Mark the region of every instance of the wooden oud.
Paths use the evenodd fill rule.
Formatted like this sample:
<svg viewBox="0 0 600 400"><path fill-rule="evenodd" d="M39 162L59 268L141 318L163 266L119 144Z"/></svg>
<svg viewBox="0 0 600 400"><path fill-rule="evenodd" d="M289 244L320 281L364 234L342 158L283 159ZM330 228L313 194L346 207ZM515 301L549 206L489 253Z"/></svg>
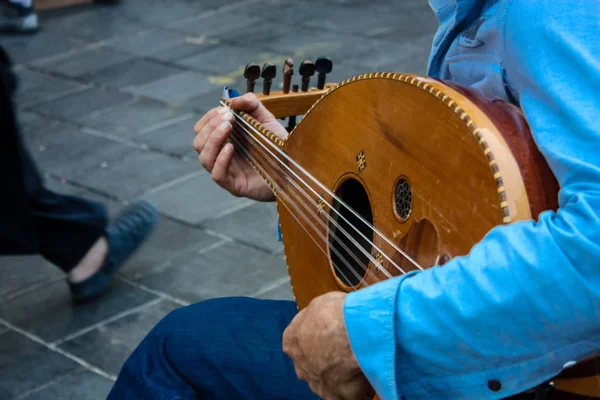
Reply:
<svg viewBox="0 0 600 400"><path fill-rule="evenodd" d="M286 258L298 308L305 308L313 298L331 291L351 291L399 274L398 266L407 272L416 268L398 249L405 251L420 266L442 265L453 257L464 255L496 225L537 218L542 211L557 208L558 184L536 147L523 117L518 109L500 100L485 99L468 89L419 76L388 73L374 73L349 79L322 93L278 94L262 100L279 117L304 113L303 118L286 140L279 139L246 113L234 112L251 128L235 128L232 137L238 151L242 150L276 193ZM597 383L596 360L588 360L568 369L545 386L562 399L600 398L600 387ZM374 226L376 232L360 222L361 218ZM534 398L531 392L518 398ZM323 185L314 184L307 174ZM274 154L282 161L273 163ZM306 187L303 195L298 188ZM250 133L256 139L247 140Z"/></svg>

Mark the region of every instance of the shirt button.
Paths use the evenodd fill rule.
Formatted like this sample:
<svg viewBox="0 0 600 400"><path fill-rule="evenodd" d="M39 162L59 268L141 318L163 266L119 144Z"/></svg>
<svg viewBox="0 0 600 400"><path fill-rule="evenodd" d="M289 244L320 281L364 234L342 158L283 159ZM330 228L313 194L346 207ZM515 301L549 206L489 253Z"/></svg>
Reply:
<svg viewBox="0 0 600 400"><path fill-rule="evenodd" d="M488 384L488 388L492 391L497 392L501 389L501 383L497 380L491 380L486 384Z"/></svg>
<svg viewBox="0 0 600 400"><path fill-rule="evenodd" d="M578 363L575 361L570 361L568 362L563 365L563 369L571 368L572 367L576 365Z"/></svg>

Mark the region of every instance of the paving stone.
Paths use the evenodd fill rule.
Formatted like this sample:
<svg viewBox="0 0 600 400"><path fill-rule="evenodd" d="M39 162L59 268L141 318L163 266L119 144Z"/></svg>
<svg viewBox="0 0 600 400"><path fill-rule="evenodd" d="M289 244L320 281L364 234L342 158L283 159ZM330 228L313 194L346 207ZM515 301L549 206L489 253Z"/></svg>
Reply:
<svg viewBox="0 0 600 400"><path fill-rule="evenodd" d="M234 238L242 242L253 245L274 253L283 251L282 243L277 240L276 233L278 217L276 207L274 203L261 203L257 202L247 207L217 219L206 222L204 226L209 229L219 232Z"/></svg>
<svg viewBox="0 0 600 400"><path fill-rule="evenodd" d="M4 256L0 258L0 298L4 298L18 292L47 283L65 276L59 269L39 256Z"/></svg>
<svg viewBox="0 0 600 400"><path fill-rule="evenodd" d="M162 218L156 229L144 245L127 263L121 270L120 273L129 278L137 279L142 276L152 272L158 267L164 266L183 254L201 251L213 245L222 240L214 236L208 234L199 229L187 226L177 222Z"/></svg>
<svg viewBox="0 0 600 400"><path fill-rule="evenodd" d="M108 395L114 383L110 380L92 372L86 370L72 374L53 383L27 396L23 397L24 400L46 400L50 399L71 400L92 400L105 399Z"/></svg>
<svg viewBox="0 0 600 400"><path fill-rule="evenodd" d="M162 152L177 156L189 158L191 160L196 159L197 155L192 145L194 137L193 128L197 121L201 118L202 114L198 113L191 113L178 119L174 123L166 125L139 136L135 139L146 144L152 149L156 149Z"/></svg>
<svg viewBox="0 0 600 400"><path fill-rule="evenodd" d="M43 35L49 33L92 42L109 39L113 37L131 35L141 30L146 29L144 25L127 18L123 15L121 7L104 7L97 4L91 6L60 8L46 11L40 14Z"/></svg>
<svg viewBox="0 0 600 400"><path fill-rule="evenodd" d="M20 106L25 107L62 97L66 94L82 90L85 86L78 82L68 80L59 78L43 73L26 69L20 69L17 73L19 80L19 84L16 101Z"/></svg>
<svg viewBox="0 0 600 400"><path fill-rule="evenodd" d="M33 132L28 136L31 152L34 158L43 170L54 173L62 177L71 178L76 176L70 172L81 172L101 167L103 162L122 158L128 149L125 145L100 137L86 134L78 127L71 125L59 123L60 129L51 130L46 133L38 131Z"/></svg>
<svg viewBox="0 0 600 400"><path fill-rule="evenodd" d="M148 275L140 280L143 285L166 292L190 302L196 302L204 299L229 296L249 296L260 291L274 282L287 276L287 271L283 257L269 254L238 243L231 242L201 254L187 254L173 261L173 266L156 273Z"/></svg>
<svg viewBox="0 0 600 400"><path fill-rule="evenodd" d="M91 113L101 111L113 107L120 107L128 103L133 101L133 97L129 94L115 92L111 92L95 88L91 88L48 102L43 103L33 107L35 111L54 118L58 117L74 120L80 120L84 121Z"/></svg>
<svg viewBox="0 0 600 400"><path fill-rule="evenodd" d="M107 46L123 52L140 56L148 55L161 50L167 49L175 45L185 42L186 36L182 33L171 32L157 29L148 29L132 35L115 39L111 41L107 42Z"/></svg>
<svg viewBox="0 0 600 400"><path fill-rule="evenodd" d="M199 39L206 38L219 38L222 34L227 33L235 32L262 22L260 17L255 16L251 16L246 13L227 10L223 12L211 13L206 13L172 23L168 27L172 30L180 31L188 36ZM227 20L227 24L222 22Z"/></svg>
<svg viewBox="0 0 600 400"><path fill-rule="evenodd" d="M230 211L251 204L251 200L235 197L212 181L210 174L204 172L185 180L183 180L173 185L164 187L158 191L147 194L145 198L154 202L158 207L162 213L185 223L197 225ZM198 163L197 170L201 168Z"/></svg>
<svg viewBox="0 0 600 400"><path fill-rule="evenodd" d="M197 171L199 167L164 155L135 148L100 137L71 131L58 136L49 138L36 147L44 150L33 154L43 168L57 175L124 200L136 197L157 186Z"/></svg>
<svg viewBox="0 0 600 400"><path fill-rule="evenodd" d="M96 72L111 65L123 62L132 58L130 54L116 51L106 47L100 46L80 49L72 53L69 53L64 56L35 63L37 66L45 70L65 75L71 77L89 78Z"/></svg>
<svg viewBox="0 0 600 400"><path fill-rule="evenodd" d="M223 44L213 49L189 58L178 61L178 64L201 69L217 75L217 76L224 75L235 74L235 78L243 76L244 66L250 62L254 62L260 65L267 62L282 64L286 57L245 46L236 46Z"/></svg>
<svg viewBox="0 0 600 400"><path fill-rule="evenodd" d="M175 63L180 60L203 52L221 45L219 41L215 39L189 36L191 37L185 37L184 41L179 41L165 48L151 49L150 51L145 57L158 60L162 62Z"/></svg>
<svg viewBox="0 0 600 400"><path fill-rule="evenodd" d="M125 283L116 280L111 290L102 297L101 301L93 302L77 306L73 305L69 289L65 281L59 281L36 290L35 296L27 293L2 302L0 306L0 317L18 327L32 333L46 341L53 342L66 337L118 314L142 305L151 301L157 297L147 292Z"/></svg>
<svg viewBox="0 0 600 400"><path fill-rule="evenodd" d="M291 285L289 282L286 282L264 293L263 293L256 297L262 299L279 300L286 300L295 301L295 300Z"/></svg>
<svg viewBox="0 0 600 400"><path fill-rule="evenodd" d="M294 26L299 24L304 21L317 17L323 13L328 13L331 6L329 1L312 2L304 1L301 2L288 0L268 0L255 3L251 2L241 5L236 8L236 12L249 15L261 17L269 21L262 24L267 24L275 22Z"/></svg>
<svg viewBox="0 0 600 400"><path fill-rule="evenodd" d="M128 91L132 93L157 99L169 103L184 104L188 104L190 99L201 94L206 93L219 87L219 85L215 85L210 82L209 76L196 72L189 71L169 76L164 78L147 84L129 88Z"/></svg>
<svg viewBox="0 0 600 400"><path fill-rule="evenodd" d="M400 30L405 34L394 39L398 40L406 40L409 35L417 33L426 33L432 30L424 30L428 28L431 19L435 20L431 11L427 19L422 12L418 13L411 10L401 9L395 4L383 4L379 2L370 3L368 13L361 7L354 7L327 5L327 12L321 12L311 18L301 21L302 25L326 35L322 30L329 30L340 33L346 33L358 35L364 37L376 37L394 32L399 34Z"/></svg>
<svg viewBox="0 0 600 400"><path fill-rule="evenodd" d="M243 46L252 43L254 47L268 49L274 49L271 45L272 41L279 37L287 35L293 30L289 25L282 21L282 22L266 22L255 24L246 28L225 33L220 35L221 40ZM292 48L283 49L289 52Z"/></svg>
<svg viewBox="0 0 600 400"><path fill-rule="evenodd" d="M142 133L149 128L167 123L171 120L178 120L183 115L190 112L184 109L172 107L153 101L140 98L132 102L119 107L112 107L100 112L94 114L80 120L84 125L98 129L106 133L125 138L132 138Z"/></svg>
<svg viewBox="0 0 600 400"><path fill-rule="evenodd" d="M2 37L2 45L6 50L9 56L13 62L18 64L27 63L37 60L48 58L61 54L66 53L75 48L81 47L82 43L78 40L70 38L65 38L59 35L44 34L40 35L34 35Z"/></svg>
<svg viewBox="0 0 600 400"><path fill-rule="evenodd" d="M87 184L105 193L110 193L123 200L136 198L156 187L181 178L197 171L198 167L194 164L178 160L168 156L152 152L133 149L123 149L120 159L110 159L105 164L98 158L100 168L96 167L88 171L72 172L73 180Z"/></svg>
<svg viewBox="0 0 600 400"><path fill-rule="evenodd" d="M391 63L395 61L410 59L416 55L423 53L422 45L417 42L395 42L373 39L354 37L349 41L347 35L335 33L324 35L320 32L313 31L301 34L297 29L296 31L271 41L270 46L275 50L291 54L290 49L294 49L294 55L302 55L309 59L314 59L320 55L330 56L334 63L351 62L375 69L380 65Z"/></svg>
<svg viewBox="0 0 600 400"><path fill-rule="evenodd" d="M0 334L0 378L0 399L10 399L53 380L57 377L68 373L80 367L77 363L13 331L8 331Z"/></svg>
<svg viewBox="0 0 600 400"><path fill-rule="evenodd" d="M176 68L157 63L149 60L136 58L138 59L130 60L101 69L94 74L92 78L94 81L106 84L118 89L123 89L132 86L142 85L161 78L182 72Z"/></svg>
<svg viewBox="0 0 600 400"><path fill-rule="evenodd" d="M175 302L161 301L110 323L97 328L62 344L58 346L66 351L92 363L97 367L116 376L125 362L141 341L162 318L171 311L179 307Z"/></svg>

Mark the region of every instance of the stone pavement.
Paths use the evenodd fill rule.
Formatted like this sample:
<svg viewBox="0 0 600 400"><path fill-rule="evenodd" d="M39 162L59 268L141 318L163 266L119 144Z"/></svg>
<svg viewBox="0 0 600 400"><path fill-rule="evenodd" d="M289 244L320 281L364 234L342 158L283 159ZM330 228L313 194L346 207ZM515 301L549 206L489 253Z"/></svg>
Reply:
<svg viewBox="0 0 600 400"><path fill-rule="evenodd" d="M429 47L436 24L425 0L370 1L364 0L228 0L124 0L119 7L85 6L41 13L42 33L27 37L0 37L0 42L14 59L21 82L18 98L21 122L31 148L52 189L105 202L113 215L123 204L139 198L152 199L160 208L163 220L145 248L125 266L111 293L95 304L73 308L62 273L39 257L0 257L0 399L104 399L127 356L160 318L180 306L212 297L238 295L283 299L292 298L280 244L275 239L276 212L273 204L260 204L232 197L217 187L200 167L191 145L193 124L208 109L216 105L224 85L245 88L240 72L247 62L275 62L279 69L286 56L298 62L325 54L335 61L331 82L374 70L424 73ZM280 76L273 86L281 87Z"/></svg>

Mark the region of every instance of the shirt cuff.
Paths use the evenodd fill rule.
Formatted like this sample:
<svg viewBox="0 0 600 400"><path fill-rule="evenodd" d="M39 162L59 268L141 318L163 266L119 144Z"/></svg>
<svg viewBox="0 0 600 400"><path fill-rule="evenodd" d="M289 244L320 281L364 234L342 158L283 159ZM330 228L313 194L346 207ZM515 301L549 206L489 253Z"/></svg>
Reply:
<svg viewBox="0 0 600 400"><path fill-rule="evenodd" d="M395 307L397 294L401 283L405 276L388 280L348 294L345 299L344 310L345 324L351 347L363 372L373 387L383 400L398 398L395 374L395 356L396 352L395 337Z"/></svg>

